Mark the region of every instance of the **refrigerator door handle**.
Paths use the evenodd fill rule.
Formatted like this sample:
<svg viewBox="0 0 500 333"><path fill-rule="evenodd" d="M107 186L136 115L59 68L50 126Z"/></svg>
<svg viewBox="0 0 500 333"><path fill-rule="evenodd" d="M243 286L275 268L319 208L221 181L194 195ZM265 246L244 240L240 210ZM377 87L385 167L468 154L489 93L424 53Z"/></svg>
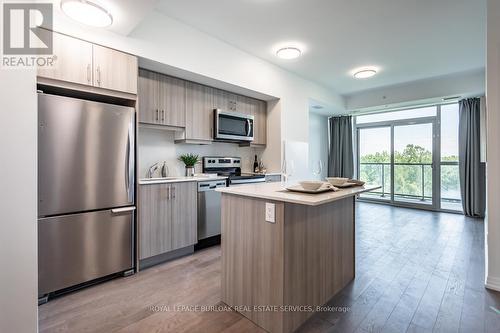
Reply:
<svg viewBox="0 0 500 333"><path fill-rule="evenodd" d="M136 207L126 207L122 208L119 208L111 209L111 213L114 214L122 213L127 212L133 211L136 210Z"/></svg>
<svg viewBox="0 0 500 333"><path fill-rule="evenodd" d="M133 181L134 174L133 169L134 169L132 156L134 149L133 134L134 128L133 123L134 119L132 116L129 127L128 139L127 141L126 166L125 173L126 181L126 185L128 197L129 202L133 202L134 198L133 197L133 187L134 179Z"/></svg>

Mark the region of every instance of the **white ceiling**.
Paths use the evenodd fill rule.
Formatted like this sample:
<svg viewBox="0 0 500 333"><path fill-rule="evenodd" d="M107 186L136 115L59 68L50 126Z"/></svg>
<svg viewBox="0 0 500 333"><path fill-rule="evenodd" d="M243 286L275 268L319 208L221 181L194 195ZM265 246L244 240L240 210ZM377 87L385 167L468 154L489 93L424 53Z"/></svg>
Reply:
<svg viewBox="0 0 500 333"><path fill-rule="evenodd" d="M352 94L359 91L480 68L485 66L485 44L486 0L210 0L158 0L156 6L157 10L281 67L329 87L342 94ZM303 56L295 60L281 60L274 56L275 48L285 41L300 44L304 48ZM380 70L378 75L370 79L362 80L353 80L351 69L369 65L379 66Z"/></svg>
<svg viewBox="0 0 500 333"><path fill-rule="evenodd" d="M111 26L104 29L123 35L127 35L145 18L147 14L153 10L157 0L143 0L139 1L135 0L91 0L110 12L113 17L113 23ZM103 29L101 28L93 28L77 22L67 17L62 11L60 7L61 0L49 0L53 3L55 18L56 18L55 22L61 21L79 25L88 29Z"/></svg>

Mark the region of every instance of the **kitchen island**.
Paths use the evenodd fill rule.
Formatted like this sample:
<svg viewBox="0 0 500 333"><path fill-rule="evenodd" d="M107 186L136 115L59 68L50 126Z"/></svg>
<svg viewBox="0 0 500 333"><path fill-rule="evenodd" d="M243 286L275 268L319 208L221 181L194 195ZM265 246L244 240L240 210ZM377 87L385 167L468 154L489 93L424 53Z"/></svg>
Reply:
<svg viewBox="0 0 500 333"><path fill-rule="evenodd" d="M307 194L286 191L280 183L263 183L259 184L218 189L222 194L222 301L269 332L293 332L315 312L353 279L355 274L355 209L355 196L361 193L373 190L378 187L355 187L318 194Z"/></svg>

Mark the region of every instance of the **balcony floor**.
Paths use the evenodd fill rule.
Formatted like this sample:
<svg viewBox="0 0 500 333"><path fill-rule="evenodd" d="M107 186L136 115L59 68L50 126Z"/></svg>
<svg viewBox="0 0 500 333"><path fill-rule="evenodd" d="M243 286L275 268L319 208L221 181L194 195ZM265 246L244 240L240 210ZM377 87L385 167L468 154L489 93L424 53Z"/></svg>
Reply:
<svg viewBox="0 0 500 333"><path fill-rule="evenodd" d="M395 199L396 203L412 204L419 205L426 205L431 206L433 201L429 198L425 198L423 201L422 198L413 198L402 196L395 195ZM446 200L441 201L441 209L453 211L462 212L462 207L461 202L454 202ZM366 193L361 195L361 198L372 199L384 201L390 202L390 194L385 194L383 197L381 194L373 193Z"/></svg>

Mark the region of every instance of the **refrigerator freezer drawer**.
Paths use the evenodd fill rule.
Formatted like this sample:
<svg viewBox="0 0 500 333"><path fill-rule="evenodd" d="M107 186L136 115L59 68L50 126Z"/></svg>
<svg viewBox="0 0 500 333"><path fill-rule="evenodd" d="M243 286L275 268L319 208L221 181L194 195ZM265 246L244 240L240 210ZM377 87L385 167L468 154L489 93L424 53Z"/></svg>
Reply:
<svg viewBox="0 0 500 333"><path fill-rule="evenodd" d="M127 270L133 267L133 210L107 210L101 211L47 218L38 219L38 242L39 294L41 295L69 287L111 274Z"/></svg>

